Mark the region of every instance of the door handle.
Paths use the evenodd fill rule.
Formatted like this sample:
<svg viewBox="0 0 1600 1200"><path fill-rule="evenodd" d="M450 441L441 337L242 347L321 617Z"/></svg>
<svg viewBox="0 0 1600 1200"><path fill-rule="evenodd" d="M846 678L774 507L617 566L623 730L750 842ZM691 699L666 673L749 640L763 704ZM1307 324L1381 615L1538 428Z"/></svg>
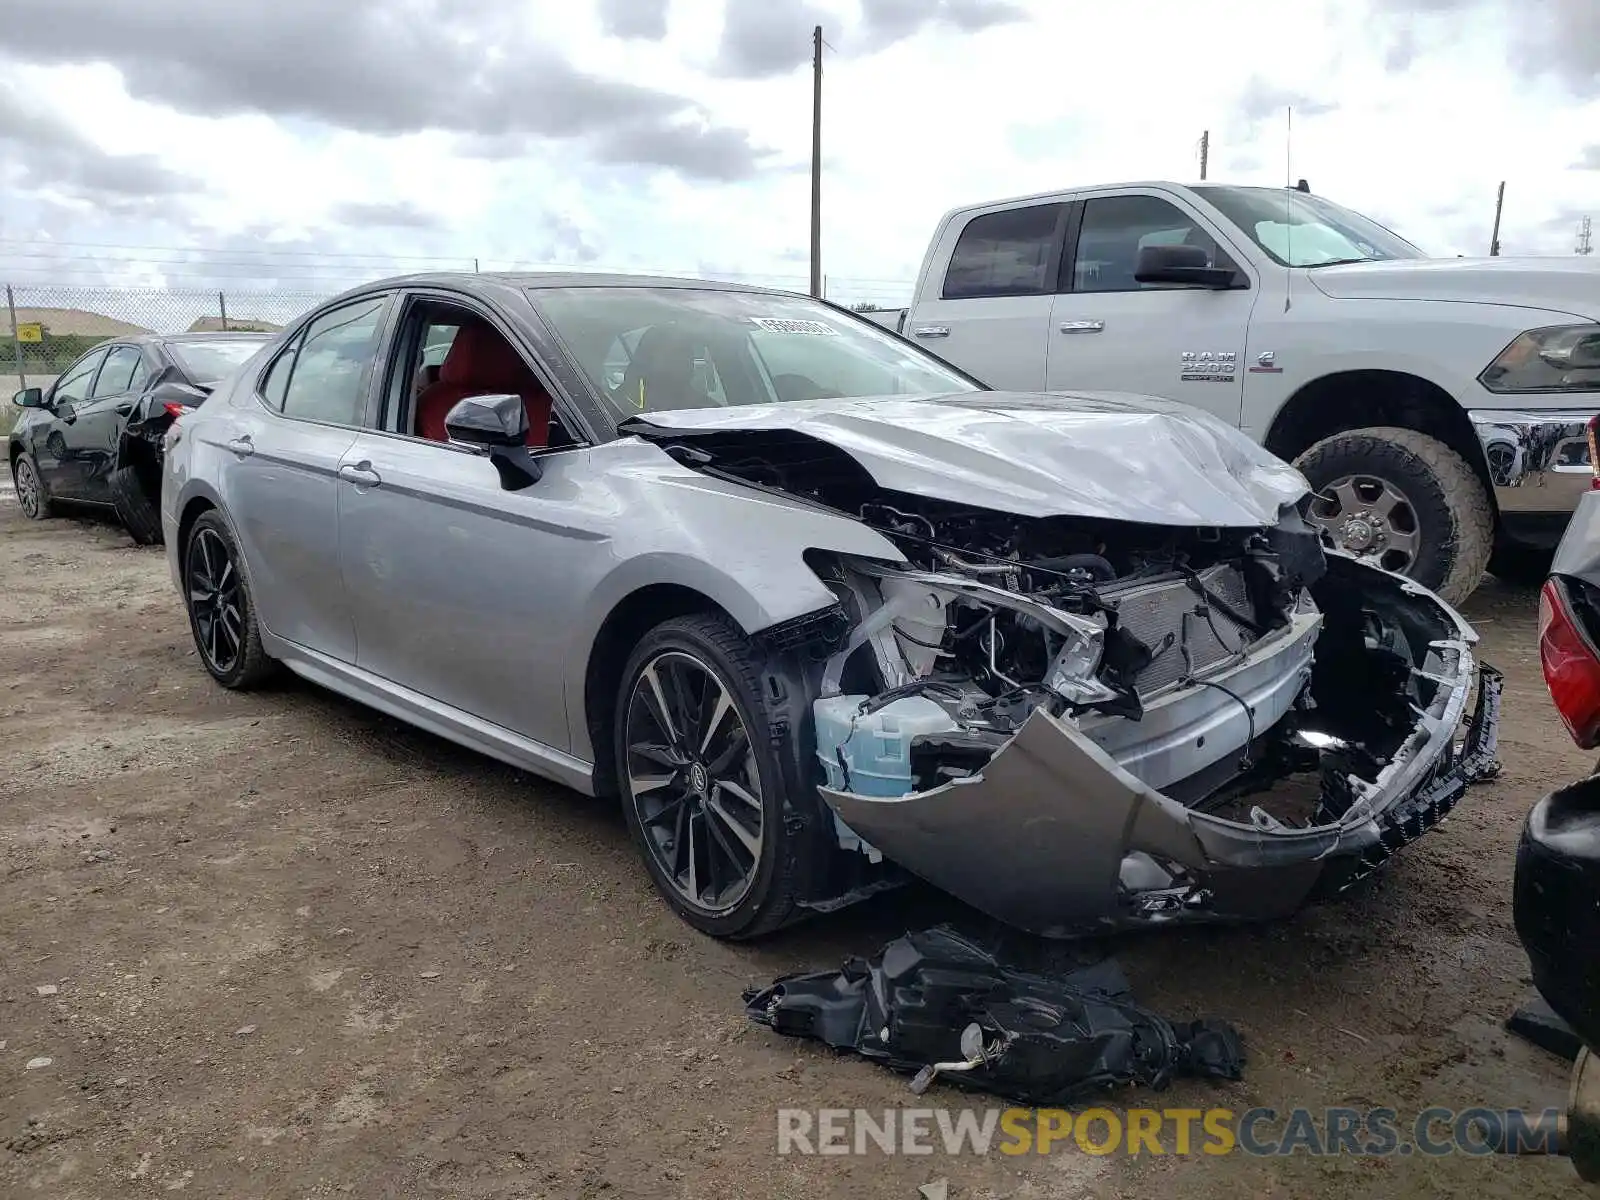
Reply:
<svg viewBox="0 0 1600 1200"><path fill-rule="evenodd" d="M337 472L340 479L363 487L374 487L381 484L381 477L376 471L371 469L370 461L364 460L358 464L341 464Z"/></svg>
<svg viewBox="0 0 1600 1200"><path fill-rule="evenodd" d="M949 326L920 326L913 329L914 336L925 338L948 337L950 332Z"/></svg>
<svg viewBox="0 0 1600 1200"><path fill-rule="evenodd" d="M1059 331L1064 334L1098 333L1104 330L1104 320L1076 320L1062 322L1059 326Z"/></svg>
<svg viewBox="0 0 1600 1200"><path fill-rule="evenodd" d="M241 457L246 457L254 453L254 447L251 438L248 434L230 440L226 443L226 447L235 454Z"/></svg>
<svg viewBox="0 0 1600 1200"><path fill-rule="evenodd" d="M116 412L120 415L128 415L132 413L135 407L135 403L131 401L114 406Z"/></svg>

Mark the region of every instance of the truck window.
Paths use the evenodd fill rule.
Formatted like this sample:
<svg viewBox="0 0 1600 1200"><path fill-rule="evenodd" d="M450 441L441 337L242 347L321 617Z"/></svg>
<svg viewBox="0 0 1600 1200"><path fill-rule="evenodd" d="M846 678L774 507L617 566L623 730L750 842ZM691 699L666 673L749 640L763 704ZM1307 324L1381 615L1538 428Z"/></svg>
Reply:
<svg viewBox="0 0 1600 1200"><path fill-rule="evenodd" d="M1204 247L1214 266L1237 269L1208 234L1194 220L1172 203L1154 196L1128 195L1090 198L1085 205L1073 268L1073 290L1080 292L1134 291L1174 286L1161 284L1142 285L1133 278L1138 251L1146 245L1188 245Z"/></svg>
<svg viewBox="0 0 1600 1200"><path fill-rule="evenodd" d="M955 299L1046 294L1054 290L1054 267L1058 260L1056 231L1065 205L1052 203L1005 210L975 217L965 226L958 239L943 286L942 298Z"/></svg>

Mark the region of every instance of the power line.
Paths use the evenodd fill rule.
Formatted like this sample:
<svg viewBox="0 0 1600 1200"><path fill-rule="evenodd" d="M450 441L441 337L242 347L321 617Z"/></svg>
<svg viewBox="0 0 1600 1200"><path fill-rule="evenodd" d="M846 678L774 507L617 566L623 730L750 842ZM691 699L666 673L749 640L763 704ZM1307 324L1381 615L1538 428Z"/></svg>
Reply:
<svg viewBox="0 0 1600 1200"><path fill-rule="evenodd" d="M1592 253L1592 246L1591 242L1592 226L1591 218L1586 215L1581 220L1576 251L1578 255L1586 256Z"/></svg>

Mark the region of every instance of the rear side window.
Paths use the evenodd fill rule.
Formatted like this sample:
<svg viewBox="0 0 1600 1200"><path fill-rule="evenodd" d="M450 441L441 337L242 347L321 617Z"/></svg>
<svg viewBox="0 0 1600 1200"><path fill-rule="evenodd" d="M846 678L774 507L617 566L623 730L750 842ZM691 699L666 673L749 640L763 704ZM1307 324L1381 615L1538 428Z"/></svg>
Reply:
<svg viewBox="0 0 1600 1200"><path fill-rule="evenodd" d="M1057 232L1065 206L1057 202L989 213L971 219L957 241L941 294L948 299L1050 294L1054 289L1056 265L1059 261Z"/></svg>
<svg viewBox="0 0 1600 1200"><path fill-rule="evenodd" d="M342 306L311 321L302 337L281 403L281 411L287 416L341 425L361 425L368 384L375 361L387 298L377 297Z"/></svg>
<svg viewBox="0 0 1600 1200"><path fill-rule="evenodd" d="M282 410L289 379L292 372L298 350L300 340L298 336L290 345L280 352L269 369L262 383L260 393L263 399L275 410Z"/></svg>
<svg viewBox="0 0 1600 1200"><path fill-rule="evenodd" d="M143 385L145 374L142 353L134 346L116 346L111 349L94 385L93 398L99 398L123 395Z"/></svg>

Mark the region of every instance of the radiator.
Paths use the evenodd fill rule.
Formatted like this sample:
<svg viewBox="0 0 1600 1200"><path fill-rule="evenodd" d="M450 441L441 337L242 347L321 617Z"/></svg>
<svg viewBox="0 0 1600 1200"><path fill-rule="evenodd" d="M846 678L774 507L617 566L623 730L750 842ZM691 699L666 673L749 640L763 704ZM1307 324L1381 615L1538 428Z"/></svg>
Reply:
<svg viewBox="0 0 1600 1200"><path fill-rule="evenodd" d="M1204 601L1183 579L1166 579L1139 584L1111 593L1102 590L1102 596L1116 607L1121 627L1142 641L1157 657L1135 678L1135 690L1146 699L1170 689L1189 676L1200 676L1239 657L1241 651L1249 648L1254 636L1249 629L1231 620L1213 605L1209 607L1209 619L1199 611ZM1208 592L1223 599L1231 609L1247 616L1252 611L1243 574L1235 567L1222 563L1197 573Z"/></svg>

